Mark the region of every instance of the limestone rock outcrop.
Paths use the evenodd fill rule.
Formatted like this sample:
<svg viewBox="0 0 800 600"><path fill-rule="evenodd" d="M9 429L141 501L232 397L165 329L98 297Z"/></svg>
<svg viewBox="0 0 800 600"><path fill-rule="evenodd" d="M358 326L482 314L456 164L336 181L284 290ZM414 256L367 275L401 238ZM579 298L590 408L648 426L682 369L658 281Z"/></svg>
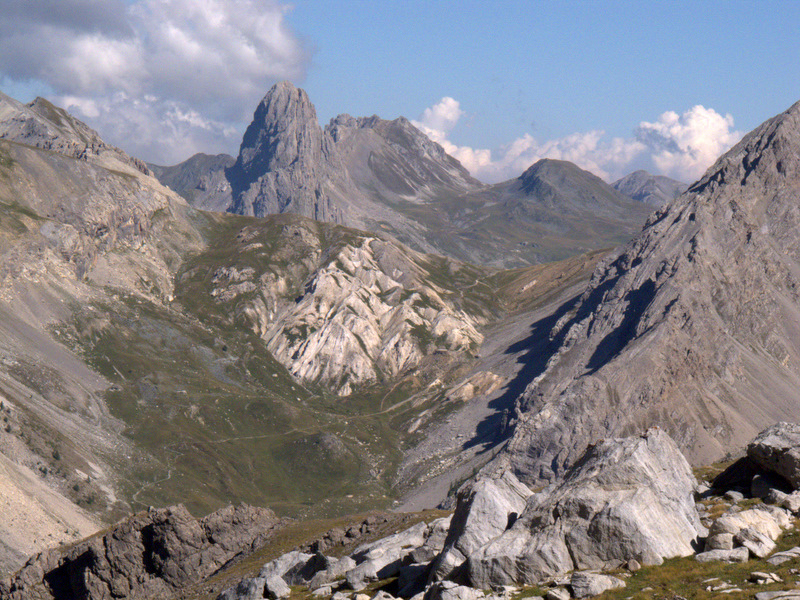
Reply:
<svg viewBox="0 0 800 600"><path fill-rule="evenodd" d="M800 424L781 422L768 427L757 436L747 447L747 456L753 461L767 471L778 474L790 483L795 490L800 489Z"/></svg>
<svg viewBox="0 0 800 600"><path fill-rule="evenodd" d="M688 463L664 430L651 429L644 435L632 438L603 440L590 447L558 484L542 493L532 496L519 518L509 529L469 556L467 565L469 581L474 587L481 588L518 583L534 583L575 570L616 568L633 558L643 565L660 564L664 558L694 554L693 546L705 531L700 523L693 497L696 483Z"/></svg>
<svg viewBox="0 0 800 600"><path fill-rule="evenodd" d="M135 599L166 597L189 585L203 580L240 553L253 551L265 543L281 522L271 511L244 505L224 508L202 519L194 519L182 505L161 509L153 509L136 515L118 524L105 533L76 544L62 551L50 550L35 556L10 580L0 583L0 596L12 600L85 600L116 597Z"/></svg>
<svg viewBox="0 0 800 600"><path fill-rule="evenodd" d="M527 500L532 494L531 490L517 480L509 470L495 477L485 476L468 483L458 491L457 504L443 550L435 562L432 573L433 579L442 579L451 577L456 569L461 566L472 553L501 534L509 528L523 511Z"/></svg>
<svg viewBox="0 0 800 600"><path fill-rule="evenodd" d="M211 275L211 301L225 318L231 315L260 336L273 356L300 380L322 384L342 396L347 396L360 386L396 376L415 368L436 351L468 354L475 351L484 339L478 328L486 322L486 313L465 310L462 292L449 276L463 267L460 263L424 256L391 240L344 230L285 214L280 229L272 234L254 226L245 228L238 234L241 250L213 268ZM186 279L205 277L207 266L185 274ZM446 268L448 277L433 276L434 269Z"/></svg>

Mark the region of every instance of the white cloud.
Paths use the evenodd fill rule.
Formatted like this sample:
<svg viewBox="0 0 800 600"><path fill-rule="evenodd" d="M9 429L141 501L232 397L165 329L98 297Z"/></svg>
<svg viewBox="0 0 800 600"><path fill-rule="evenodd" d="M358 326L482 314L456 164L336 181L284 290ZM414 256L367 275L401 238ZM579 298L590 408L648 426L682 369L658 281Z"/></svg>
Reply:
<svg viewBox="0 0 800 600"><path fill-rule="evenodd" d="M419 120L412 122L464 165L475 177L488 182L497 182L518 176L536 161L545 158L570 161L608 181L612 181L639 168L645 168L657 174L664 174L688 183L697 179L714 160L741 138L741 133L733 130L733 118L729 115L721 116L713 110L698 105L680 115L672 111L663 113L655 123L643 122L637 127L633 138L608 138L603 130L576 133L557 139L540 141L528 133L495 150L458 146L449 140L449 135L465 113L457 100L446 96L440 102L424 111Z"/></svg>
<svg viewBox="0 0 800 600"><path fill-rule="evenodd" d="M257 102L272 84L281 79L302 80L309 58L308 51L284 20L289 7L273 0L96 0L5 0L0 20L0 75L14 81L43 81L55 91L57 103L68 104L113 142L148 160L171 163L189 156L169 148L158 127L173 120L173 132L181 131L180 139L207 139L211 132L223 132L237 122L248 121ZM125 145L120 131L130 132L135 145ZM136 132L123 119L132 116L140 127ZM134 107L144 108L144 114L137 117L131 112Z"/></svg>
<svg viewBox="0 0 800 600"><path fill-rule="evenodd" d="M147 95L143 97L133 97L121 92L95 100L79 98L63 98L63 106L74 114L91 116L92 124L101 131L113 131L114 135L105 137L134 156L146 157L152 162L163 164L174 164L198 152L213 153L227 152L241 141L241 130L229 123L210 119L181 103Z"/></svg>
<svg viewBox="0 0 800 600"><path fill-rule="evenodd" d="M445 139L447 135L457 123L460 118L465 114L461 109L458 101L450 97L443 97L440 102L431 107L425 109L422 114L419 121L411 121L417 126L428 134L433 140Z"/></svg>
<svg viewBox="0 0 800 600"><path fill-rule="evenodd" d="M685 181L694 181L724 152L740 140L743 134L732 129L734 125L733 117L729 114L723 116L712 109L697 105L680 115L672 111L664 112L655 123L642 122L636 130L636 138L647 146L651 153L653 162L663 174Z"/></svg>

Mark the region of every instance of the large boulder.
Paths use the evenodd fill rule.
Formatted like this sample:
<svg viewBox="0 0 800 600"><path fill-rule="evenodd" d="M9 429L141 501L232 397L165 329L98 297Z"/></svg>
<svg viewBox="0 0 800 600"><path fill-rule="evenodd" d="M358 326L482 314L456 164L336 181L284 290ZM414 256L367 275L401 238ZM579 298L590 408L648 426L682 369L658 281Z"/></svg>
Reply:
<svg viewBox="0 0 800 600"><path fill-rule="evenodd" d="M794 489L800 489L800 424L794 423L779 422L762 431L747 447L747 454L750 459L766 470L776 473L788 481Z"/></svg>
<svg viewBox="0 0 800 600"><path fill-rule="evenodd" d="M597 596L610 589L625 587L626 585L624 581L616 577L597 573L585 572L574 572L571 577L569 585L572 591L572 597L579 599Z"/></svg>
<svg viewBox="0 0 800 600"><path fill-rule="evenodd" d="M411 564L414 551L418 550L424 546L433 531L437 529L437 525L421 522L403 531L379 540L360 546L351 554L351 558L356 561L357 566L346 573L345 577L349 588L358 591L363 589L372 581L383 579L397 575L402 567Z"/></svg>
<svg viewBox="0 0 800 600"><path fill-rule="evenodd" d="M748 528L752 529L767 537L771 540L776 540L781 533L782 529L788 527L790 523L790 518L785 510L769 506L759 506L754 508L732 513L727 513L719 517L711 526L708 533L710 538L723 534L737 535L742 530Z"/></svg>
<svg viewBox="0 0 800 600"><path fill-rule="evenodd" d="M467 484L458 491L457 504L444 545L444 549L435 561L431 579L438 580L449 577L476 550L508 529L523 511L527 500L532 494L531 490L516 478L511 471L505 471L498 476L481 478Z"/></svg>
<svg viewBox="0 0 800 600"><path fill-rule="evenodd" d="M92 598L149 598L168 597L190 585L203 580L239 554L248 553L264 544L281 522L270 510L243 505L224 508L202 519L196 519L181 505L160 509L151 509L128 518L102 533L64 549L51 550L34 557L9 581L0 583L0 597L11 600L63 598L85 599Z"/></svg>
<svg viewBox="0 0 800 600"><path fill-rule="evenodd" d="M664 558L693 554L697 539L706 533L700 522L693 497L696 482L689 465L672 440L664 431L653 427L640 437L604 440L592 446L565 475L563 480L540 495L532 496L520 517L512 527L470 555L467 564L469 580L473 586L484 589L495 586L519 583L534 584L570 571L616 568L633 559L644 565L660 564Z"/></svg>

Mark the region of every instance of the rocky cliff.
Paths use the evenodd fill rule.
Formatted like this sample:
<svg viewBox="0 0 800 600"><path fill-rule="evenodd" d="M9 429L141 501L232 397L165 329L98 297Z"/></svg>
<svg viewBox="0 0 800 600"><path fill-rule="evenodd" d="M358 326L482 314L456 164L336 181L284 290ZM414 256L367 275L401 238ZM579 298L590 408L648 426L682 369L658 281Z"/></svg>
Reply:
<svg viewBox="0 0 800 600"><path fill-rule="evenodd" d="M519 476L529 483L550 480L572 463L591 440L610 435L621 435L656 423L666 428L694 463L713 460L742 445L762 427L797 413L800 378L800 237L800 103L755 129L720 159L687 192L652 217L640 236L599 265L578 303L563 308L549 335L549 349L532 363L530 384L519 402L519 422L506 456Z"/></svg>
<svg viewBox="0 0 800 600"><path fill-rule="evenodd" d="M104 533L80 542L65 550L51 550L32 557L24 567L7 581L0 581L0 595L9 600L86 600L98 598L162 598L172 596L181 590L208 577L238 555L248 555L266 543L282 523L271 511L243 505L224 508L201 519L194 519L182 505L161 509L151 509L128 518Z"/></svg>
<svg viewBox="0 0 800 600"><path fill-rule="evenodd" d="M289 212L328 222L352 222L345 207L335 203L330 187L337 165L330 138L324 135L317 119L315 110L306 93L286 81L274 86L257 107L252 121L244 135L236 162L226 173L231 185L231 203L229 210L237 214L261 216Z"/></svg>
<svg viewBox="0 0 800 600"><path fill-rule="evenodd" d="M26 106L0 92L0 139L7 139L82 160L87 160L108 168L116 168L125 171L132 168L144 174L149 174L148 166L142 161L129 156L120 149L105 143L95 131L63 109L54 105L47 100L39 97Z"/></svg>

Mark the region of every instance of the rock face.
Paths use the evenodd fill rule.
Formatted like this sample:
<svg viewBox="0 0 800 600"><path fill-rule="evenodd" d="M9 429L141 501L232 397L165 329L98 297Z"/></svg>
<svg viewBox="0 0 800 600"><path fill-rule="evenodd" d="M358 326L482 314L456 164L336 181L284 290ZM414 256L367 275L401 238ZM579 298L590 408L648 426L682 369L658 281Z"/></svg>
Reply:
<svg viewBox="0 0 800 600"><path fill-rule="evenodd" d="M264 340L273 356L300 380L324 384L343 397L352 393L356 388L415 368L434 352L473 352L484 338L477 328L485 322L485 315L465 311L462 293L449 277L432 277L435 268L443 267L454 274L462 264L423 256L392 241L335 228L285 215L273 235L257 227L246 227L238 234L246 251L224 256L229 262L211 267L211 299L219 315L232 315ZM208 275L208 263L191 269L182 277L191 296Z"/></svg>
<svg viewBox="0 0 800 600"><path fill-rule="evenodd" d="M769 427L760 433L747 447L747 454L750 459L768 471L776 473L788 481L795 490L800 489L800 424L782 422Z"/></svg>
<svg viewBox="0 0 800 600"><path fill-rule="evenodd" d="M107 168L134 169L144 174L151 174L144 162L129 156L121 150L103 142L98 133L66 111L39 97L26 106L0 92L0 139L5 139L51 151L70 157L89 161Z"/></svg>
<svg viewBox="0 0 800 600"><path fill-rule="evenodd" d="M227 175L231 185L232 203L229 210L238 214L261 216L278 213L291 212L320 220L340 223L344 221L342 208L334 204L326 185L336 165L334 159L331 163L332 143L319 126L315 110L306 93L287 82L282 82L273 87L256 109L253 120L244 135L236 163L228 170Z"/></svg>
<svg viewBox="0 0 800 600"><path fill-rule="evenodd" d="M471 554L507 530L522 512L532 492L524 485L519 482L509 470L496 477L483 477L469 483L459 490L456 508L444 546L444 550L435 562L432 574L433 579L449 578L460 567Z"/></svg>
<svg viewBox="0 0 800 600"><path fill-rule="evenodd" d="M683 183L664 176L655 176L643 170L638 170L612 183L612 187L621 193L638 201L654 207L662 207L679 196L688 186Z"/></svg>
<svg viewBox="0 0 800 600"><path fill-rule="evenodd" d="M516 583L532 584L574 570L615 568L633 559L644 565L660 564L664 558L691 555L697 538L706 532L700 523L693 497L695 482L690 467L674 443L664 431L654 428L641 437L605 440L589 448L585 454L565 475L562 481L543 493L532 496L519 518L508 530L470 555L467 564L469 580L474 587L483 588Z"/></svg>
<svg viewBox="0 0 800 600"><path fill-rule="evenodd" d="M519 402L519 421L507 453L518 477L528 484L549 481L574 462L590 441L608 435L621 435L656 424L665 427L692 462L708 463L747 443L762 427L797 414L800 379L800 213L797 202L800 187L800 103L757 128L721 158L687 192L652 217L640 236L599 265L578 303L563 307L550 334L550 348L530 366L531 381Z"/></svg>
<svg viewBox="0 0 800 600"><path fill-rule="evenodd" d="M280 522L271 511L243 505L235 507L230 506L199 520L193 518L182 505L140 513L119 524L101 536L91 538L63 551L51 550L34 557L10 580L0 584L0 595L10 600L51 599L57 600L120 597L140 599L169 596L188 585L201 581L241 552L254 550L263 545Z"/></svg>

